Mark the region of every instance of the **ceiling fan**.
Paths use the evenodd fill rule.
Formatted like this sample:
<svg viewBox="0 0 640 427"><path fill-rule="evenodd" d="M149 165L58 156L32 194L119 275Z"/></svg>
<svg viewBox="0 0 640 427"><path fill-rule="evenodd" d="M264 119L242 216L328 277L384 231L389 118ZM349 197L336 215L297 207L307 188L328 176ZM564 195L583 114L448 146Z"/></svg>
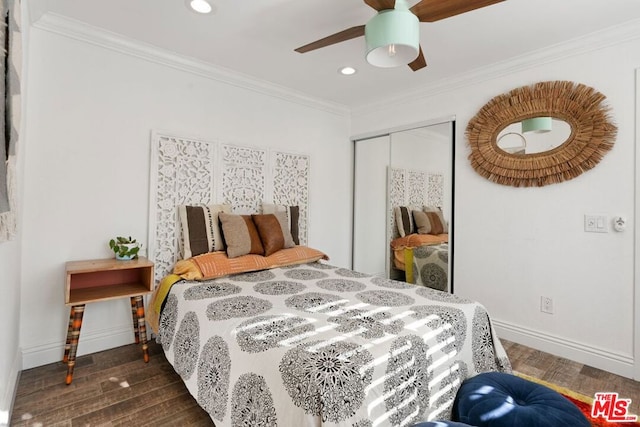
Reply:
<svg viewBox="0 0 640 427"><path fill-rule="evenodd" d="M419 43L419 22L433 22L495 4L505 0L421 0L416 4L409 8L406 0L362 0L369 6L379 12L364 25L355 26L297 48L295 52L304 53L365 35L367 47L366 52L366 60L373 65L381 67L393 67L401 65L408 65L414 72L427 66L426 61Z"/></svg>

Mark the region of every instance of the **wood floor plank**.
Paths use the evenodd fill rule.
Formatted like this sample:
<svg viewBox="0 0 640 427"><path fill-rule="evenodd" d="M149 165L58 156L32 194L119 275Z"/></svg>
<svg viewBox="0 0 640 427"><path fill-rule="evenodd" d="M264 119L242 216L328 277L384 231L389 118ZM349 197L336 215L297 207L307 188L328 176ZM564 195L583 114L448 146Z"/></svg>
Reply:
<svg viewBox="0 0 640 427"><path fill-rule="evenodd" d="M105 402L94 411L83 414L72 418L72 426L101 425L105 425L119 418L124 414L136 413L140 408L147 409L150 403L149 398L153 399L156 395L160 396L164 399L177 401L185 399L185 391L181 384L174 381L168 383L162 387L157 387L157 382L161 380L166 382L166 378L158 378L154 377L149 379L148 384L143 383L126 391L129 398L124 399L114 394L120 394L116 391L107 392L106 395L111 395L113 400ZM145 421L151 413L139 418L140 421Z"/></svg>
<svg viewBox="0 0 640 427"><path fill-rule="evenodd" d="M533 349L505 340L501 340L509 356L514 371L529 375L568 389L593 399L596 392L618 392L621 398L632 399L629 409L630 413L640 416L640 382L601 370Z"/></svg>
<svg viewBox="0 0 640 427"><path fill-rule="evenodd" d="M136 411L130 412L123 416L113 420L113 426L122 426L139 425L142 421L145 425L156 426L176 425L178 426L193 425L204 426L214 426L209 416L197 403L195 399L191 398L187 390L183 389L184 395L178 398L166 399L153 405L142 408ZM151 396L152 401L157 401L158 397Z"/></svg>
<svg viewBox="0 0 640 427"><path fill-rule="evenodd" d="M24 371L20 374L10 426L22 427L43 426L49 427L94 426L215 426L207 414L196 402L164 356L161 346L152 341L149 345L150 362L144 364L139 346L134 344L78 357L72 385L64 385L66 366L60 362ZM640 414L640 382L635 381L549 354L510 341L502 341L515 371L554 383L590 397L597 391L617 391L621 397L632 399L631 413Z"/></svg>

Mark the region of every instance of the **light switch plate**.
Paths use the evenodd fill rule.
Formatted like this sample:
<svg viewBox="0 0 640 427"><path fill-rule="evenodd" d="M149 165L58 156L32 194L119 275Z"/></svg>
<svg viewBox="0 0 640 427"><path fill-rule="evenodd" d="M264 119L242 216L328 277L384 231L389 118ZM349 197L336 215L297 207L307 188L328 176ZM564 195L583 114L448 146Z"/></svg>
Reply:
<svg viewBox="0 0 640 427"><path fill-rule="evenodd" d="M585 232L608 233L608 218L604 215L597 215L589 214L591 215L584 214L584 228Z"/></svg>

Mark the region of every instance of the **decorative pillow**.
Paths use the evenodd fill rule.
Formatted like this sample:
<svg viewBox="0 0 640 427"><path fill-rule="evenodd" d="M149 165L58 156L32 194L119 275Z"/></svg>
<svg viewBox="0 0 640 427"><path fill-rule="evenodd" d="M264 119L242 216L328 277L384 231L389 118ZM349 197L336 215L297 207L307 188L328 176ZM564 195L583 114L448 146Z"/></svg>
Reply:
<svg viewBox="0 0 640 427"><path fill-rule="evenodd" d="M277 212L274 214L253 214L252 218L259 234L264 250L264 255L268 256L281 249L295 246L288 226L286 217L284 212Z"/></svg>
<svg viewBox="0 0 640 427"><path fill-rule="evenodd" d="M394 213L397 227L400 237L404 237L411 234L415 233L415 228L412 217L410 208L402 206L394 208Z"/></svg>
<svg viewBox="0 0 640 427"><path fill-rule="evenodd" d="M299 206L289 206L265 203L262 203L262 212L265 214L269 214L279 212L283 212L285 214L292 238L295 245L299 245L299 215L300 213Z"/></svg>
<svg viewBox="0 0 640 427"><path fill-rule="evenodd" d="M237 257L242 255L251 254L263 255L264 251L259 234L252 219L251 215L239 215L229 214L221 212L219 217L226 246L226 251L229 258Z"/></svg>
<svg viewBox="0 0 640 427"><path fill-rule="evenodd" d="M204 253L226 249L223 241L218 220L218 214L221 212L231 213L231 205L215 204L213 205L201 205L195 206L183 205L178 207L178 211L182 232L182 240L183 258L186 259Z"/></svg>
<svg viewBox="0 0 640 427"><path fill-rule="evenodd" d="M445 223L441 211L423 211L416 210L412 211L418 234L428 234L437 235L445 233Z"/></svg>
<svg viewBox="0 0 640 427"><path fill-rule="evenodd" d="M188 280L204 280L226 276L239 273L255 271L285 266L314 262L321 259L328 260L328 256L319 250L300 245L290 248L286 248L276 252L268 257L256 255L247 255L235 258L229 258L225 252L214 252L200 255L190 259L178 261L172 273Z"/></svg>
<svg viewBox="0 0 640 427"><path fill-rule="evenodd" d="M534 427L538 426L551 427L590 427L591 424L576 405L559 393L543 385L503 372L484 372L467 379L463 382L456 395L452 412L452 418L457 421L477 426L490 427Z"/></svg>
<svg viewBox="0 0 640 427"><path fill-rule="evenodd" d="M425 212L435 212L439 214L444 228L444 233L448 233L448 223L444 218L443 212L441 207L423 206L422 210Z"/></svg>

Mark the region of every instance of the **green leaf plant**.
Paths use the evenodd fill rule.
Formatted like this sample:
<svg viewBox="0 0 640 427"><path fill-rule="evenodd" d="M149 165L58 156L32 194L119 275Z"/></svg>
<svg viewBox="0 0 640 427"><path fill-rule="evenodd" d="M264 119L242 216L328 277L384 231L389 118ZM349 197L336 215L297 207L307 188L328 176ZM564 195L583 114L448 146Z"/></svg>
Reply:
<svg viewBox="0 0 640 427"><path fill-rule="evenodd" d="M119 236L109 241L109 246L114 252L117 258L130 259L137 259L140 247L135 238L134 240L131 236L127 237L123 237ZM131 244L135 244L135 246L130 246Z"/></svg>

